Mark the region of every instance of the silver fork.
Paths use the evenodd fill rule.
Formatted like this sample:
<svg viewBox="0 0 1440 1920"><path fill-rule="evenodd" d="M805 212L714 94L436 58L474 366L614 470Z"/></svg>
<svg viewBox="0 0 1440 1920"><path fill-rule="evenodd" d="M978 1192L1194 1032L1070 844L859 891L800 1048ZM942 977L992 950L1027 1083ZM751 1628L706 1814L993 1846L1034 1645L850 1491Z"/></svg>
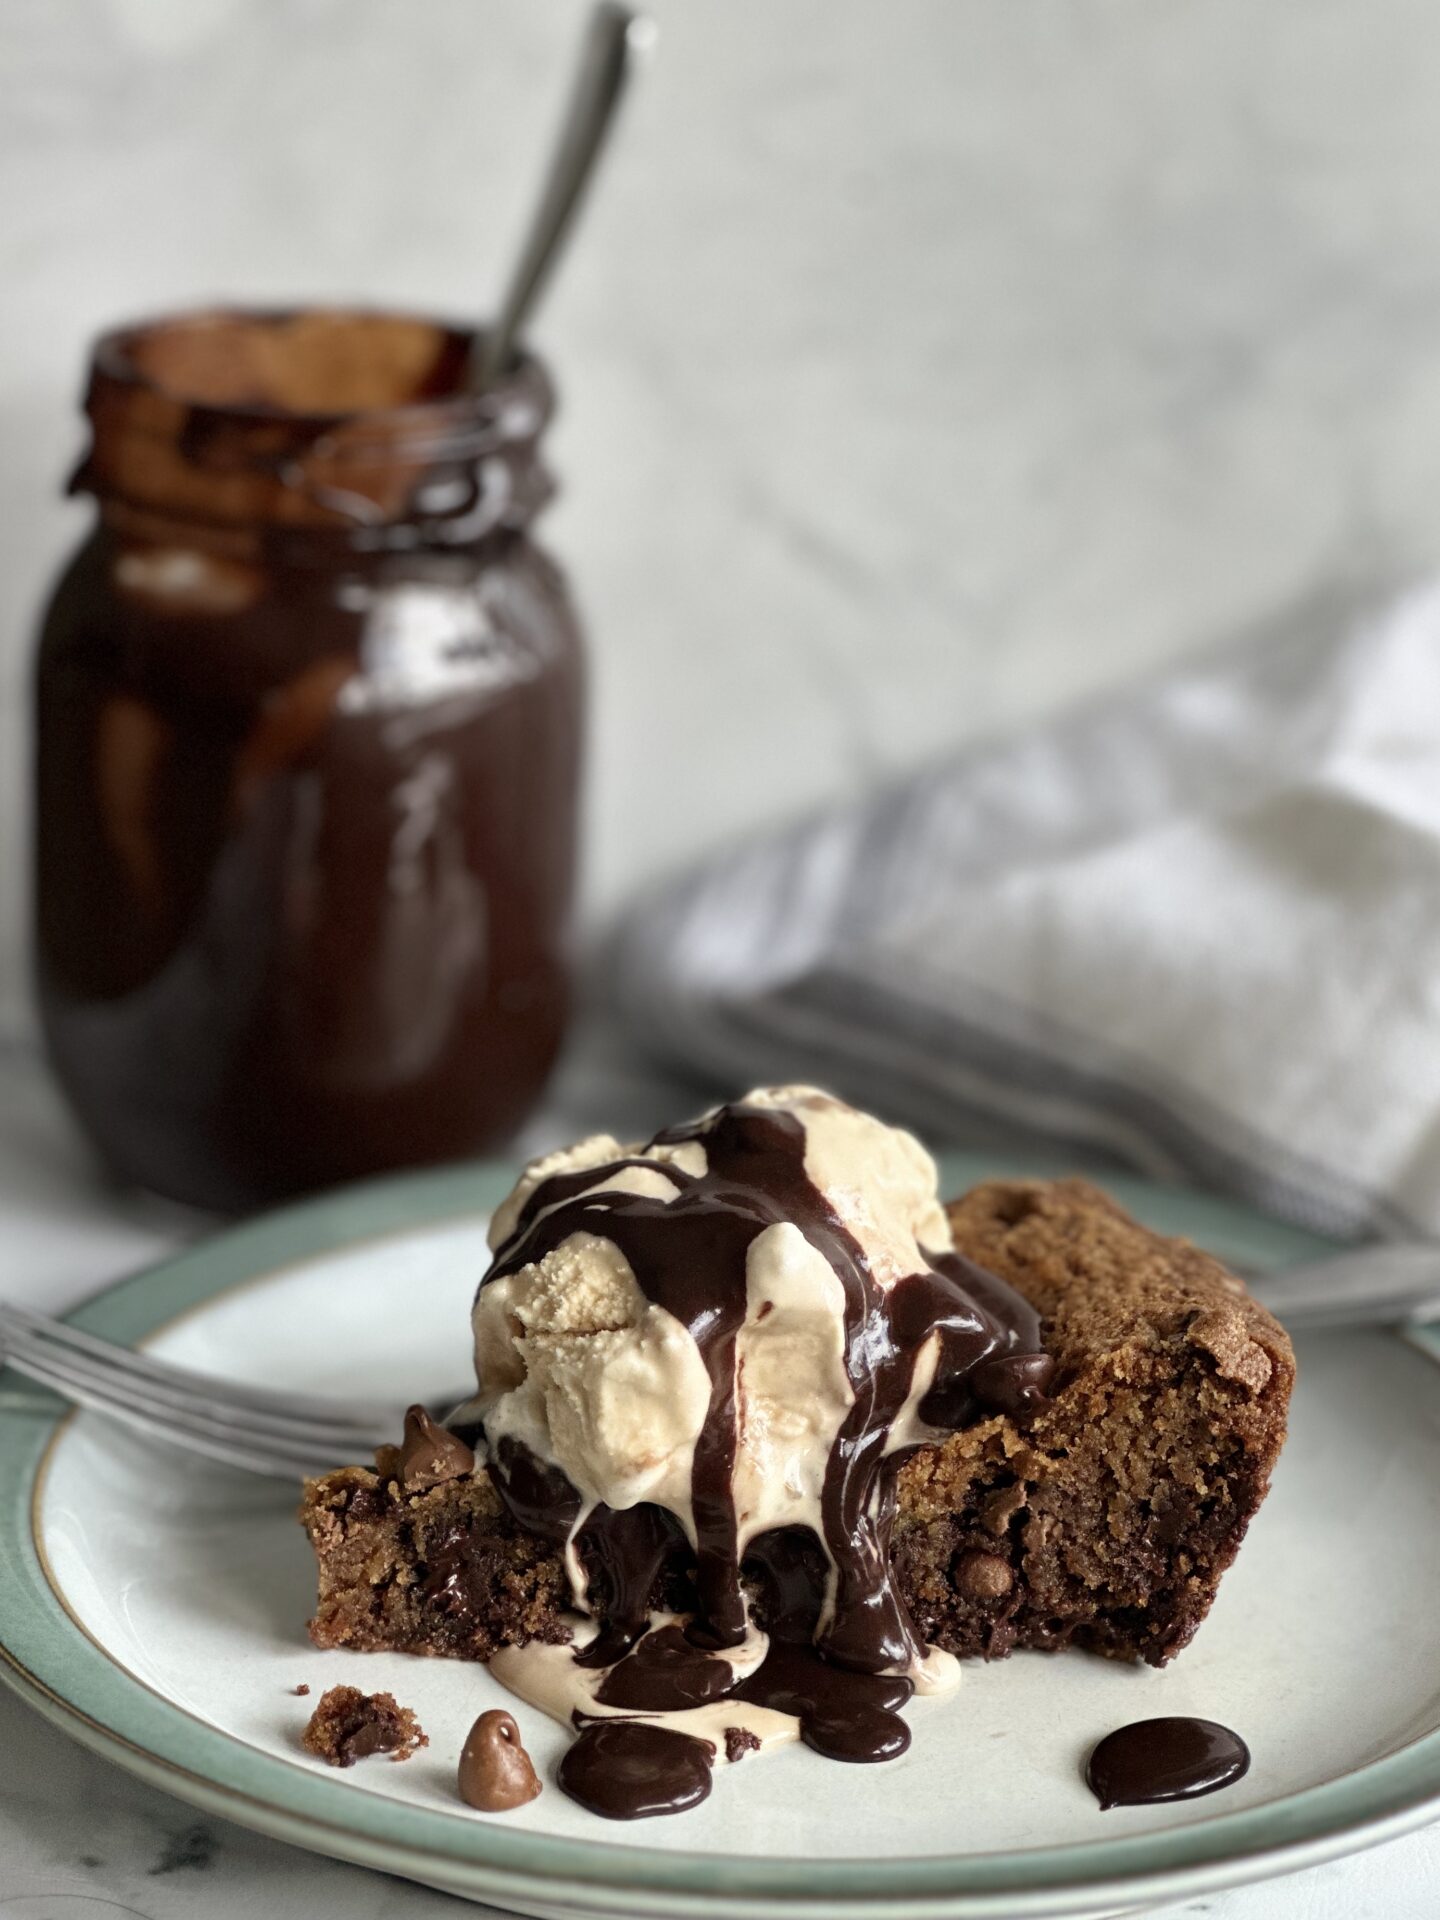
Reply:
<svg viewBox="0 0 1440 1920"><path fill-rule="evenodd" d="M367 1460L377 1445L400 1439L404 1409L272 1392L205 1375L116 1345L28 1309L0 1302L0 1360L19 1374L77 1404L225 1465L293 1482L343 1464Z"/></svg>
<svg viewBox="0 0 1440 1920"><path fill-rule="evenodd" d="M376 1446L401 1437L402 1409L271 1392L208 1376L123 1348L27 1309L0 1302L0 1359L16 1372L76 1403L185 1449L237 1468L290 1481L368 1458ZM1402 1324L1440 1315L1440 1248L1418 1243L1358 1248L1296 1268L1252 1275L1251 1290L1293 1331L1314 1327Z"/></svg>

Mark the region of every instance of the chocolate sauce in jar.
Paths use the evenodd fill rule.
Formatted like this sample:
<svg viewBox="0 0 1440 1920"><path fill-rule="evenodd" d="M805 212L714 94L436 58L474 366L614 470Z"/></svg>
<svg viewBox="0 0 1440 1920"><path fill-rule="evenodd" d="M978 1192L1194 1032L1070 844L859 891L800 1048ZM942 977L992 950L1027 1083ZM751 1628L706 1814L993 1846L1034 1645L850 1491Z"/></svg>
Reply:
<svg viewBox="0 0 1440 1920"><path fill-rule="evenodd" d="M1229 1728L1211 1721L1188 1717L1162 1717L1132 1723L1114 1731L1099 1742L1087 1762L1086 1778L1104 1810L1121 1805L1155 1804L1204 1795L1234 1784L1247 1773L1251 1758L1245 1742Z"/></svg>
<svg viewBox="0 0 1440 1920"><path fill-rule="evenodd" d="M582 686L580 639L561 578L527 531L550 491L537 446L553 401L543 370L527 359L483 398L464 391L470 336L432 321L357 313L218 314L181 317L111 334L97 346L87 404L95 438L74 486L97 496L100 522L58 584L44 625L38 669L37 984L49 1055L83 1127L116 1173L179 1199L232 1211L377 1170L465 1155L511 1132L543 1086L566 1020Z"/></svg>

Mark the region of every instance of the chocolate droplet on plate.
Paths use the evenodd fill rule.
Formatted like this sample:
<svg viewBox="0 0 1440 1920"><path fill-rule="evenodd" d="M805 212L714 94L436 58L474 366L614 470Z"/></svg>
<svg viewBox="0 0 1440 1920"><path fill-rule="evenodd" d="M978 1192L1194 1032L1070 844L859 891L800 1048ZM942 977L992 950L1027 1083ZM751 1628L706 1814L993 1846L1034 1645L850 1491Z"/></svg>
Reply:
<svg viewBox="0 0 1440 1920"><path fill-rule="evenodd" d="M543 1787L521 1742L518 1727L512 1715L502 1710L490 1710L478 1717L465 1742L459 1762L458 1783L462 1799L477 1810L494 1813L513 1810L537 1798Z"/></svg>
<svg viewBox="0 0 1440 1920"><path fill-rule="evenodd" d="M408 1491L423 1491L473 1472L475 1463L474 1453L465 1443L436 1422L422 1405L410 1406L405 1415L404 1435L399 1452L398 1471L402 1485Z"/></svg>
<svg viewBox="0 0 1440 1920"><path fill-rule="evenodd" d="M710 1794L715 1748L708 1742L680 1732L638 1720L611 1718L588 1723L561 1761L557 1779L563 1791L592 1812L610 1819L633 1819L677 1813L699 1803Z"/></svg>
<svg viewBox="0 0 1440 1920"><path fill-rule="evenodd" d="M1115 1806L1160 1803L1212 1793L1236 1782L1248 1771L1251 1756L1243 1740L1228 1727L1210 1721L1186 1717L1153 1718L1124 1726L1102 1739L1090 1755L1085 1777L1104 1810Z"/></svg>

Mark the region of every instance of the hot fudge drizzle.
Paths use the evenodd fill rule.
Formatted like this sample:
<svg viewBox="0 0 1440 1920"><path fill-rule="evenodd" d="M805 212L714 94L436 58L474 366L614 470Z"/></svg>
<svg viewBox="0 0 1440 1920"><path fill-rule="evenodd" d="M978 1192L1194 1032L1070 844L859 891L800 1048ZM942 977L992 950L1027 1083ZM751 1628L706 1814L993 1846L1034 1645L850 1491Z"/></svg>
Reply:
<svg viewBox="0 0 1440 1920"><path fill-rule="evenodd" d="M1096 1745L1087 1763L1086 1779L1104 1811L1120 1805L1154 1804L1204 1795L1231 1785L1249 1771L1250 1753L1241 1737L1220 1723L1184 1716L1155 1718L1129 1724L1107 1735Z"/></svg>
<svg viewBox="0 0 1440 1920"><path fill-rule="evenodd" d="M806 1125L788 1110L739 1103L659 1136L641 1153L543 1178L526 1199L481 1288L547 1258L574 1235L593 1235L620 1250L646 1300L670 1313L694 1339L710 1381L709 1411L695 1443L690 1486L694 1547L672 1515L654 1506L589 1508L563 1472L508 1435L491 1448L490 1470L502 1497L522 1525L580 1554L599 1633L563 1658L600 1679L575 1683L606 1718L574 1706L581 1736L560 1770L562 1788L610 1818L676 1810L705 1796L715 1740L617 1715L727 1711L736 1720L747 1706L793 1717L806 1744L838 1760L872 1762L896 1757L910 1742L899 1711L926 1670L926 1651L888 1574L897 1472L910 1447L894 1445L894 1424L913 1392L921 1350L936 1335L938 1353L913 1444L996 1411L1014 1414L1040 1402L1050 1374L1034 1309L1002 1281L952 1252L926 1252L922 1268L882 1286L860 1243L806 1171ZM747 1254L762 1231L788 1222L822 1255L843 1290L844 1368L853 1396L826 1457L815 1529L792 1526L745 1539L732 1485L738 1445L736 1343L748 1311ZM647 1152L702 1145L705 1170L693 1173L667 1155L660 1169L672 1192L665 1198L606 1185L630 1168L657 1166ZM647 1632L658 1591L673 1574L693 1582L694 1609ZM770 1639L757 1665L750 1593Z"/></svg>

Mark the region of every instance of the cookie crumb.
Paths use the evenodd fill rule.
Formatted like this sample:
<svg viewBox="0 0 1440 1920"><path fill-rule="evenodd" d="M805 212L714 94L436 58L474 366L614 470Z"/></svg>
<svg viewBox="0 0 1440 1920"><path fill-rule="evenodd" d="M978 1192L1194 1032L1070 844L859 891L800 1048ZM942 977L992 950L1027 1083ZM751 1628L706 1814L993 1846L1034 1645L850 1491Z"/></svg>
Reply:
<svg viewBox="0 0 1440 1920"><path fill-rule="evenodd" d="M293 1690L296 1696L306 1696L310 1694L311 1689L308 1683L298 1683Z"/></svg>
<svg viewBox="0 0 1440 1920"><path fill-rule="evenodd" d="M735 1764L748 1752L758 1750L761 1744L758 1736L748 1729L736 1726L724 1728L724 1736L727 1762Z"/></svg>
<svg viewBox="0 0 1440 1920"><path fill-rule="evenodd" d="M374 1754L389 1753L395 1761L404 1761L430 1742L411 1709L401 1707L390 1693L365 1694L351 1686L332 1687L323 1694L302 1736L304 1747L329 1764L344 1768Z"/></svg>

